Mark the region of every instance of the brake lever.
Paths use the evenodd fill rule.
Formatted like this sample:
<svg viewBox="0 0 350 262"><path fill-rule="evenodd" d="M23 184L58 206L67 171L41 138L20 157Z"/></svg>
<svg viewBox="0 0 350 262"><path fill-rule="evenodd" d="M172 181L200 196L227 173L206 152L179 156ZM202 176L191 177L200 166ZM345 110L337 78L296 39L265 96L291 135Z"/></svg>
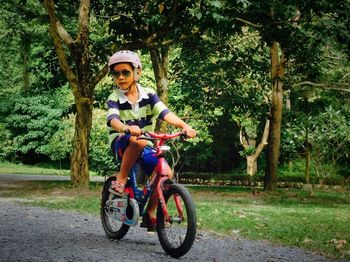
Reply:
<svg viewBox="0 0 350 262"><path fill-rule="evenodd" d="M136 140L145 140L153 142L155 139L156 141L156 139L149 136L147 132L142 132L141 136L138 136Z"/></svg>

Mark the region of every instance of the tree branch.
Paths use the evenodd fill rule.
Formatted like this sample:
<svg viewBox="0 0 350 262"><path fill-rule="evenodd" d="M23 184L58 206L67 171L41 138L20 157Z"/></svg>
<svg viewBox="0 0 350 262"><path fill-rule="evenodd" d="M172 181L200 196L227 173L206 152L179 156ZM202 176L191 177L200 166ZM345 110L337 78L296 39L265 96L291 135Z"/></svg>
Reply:
<svg viewBox="0 0 350 262"><path fill-rule="evenodd" d="M74 43L74 41L65 29L59 20L56 21L57 31L60 38L65 44L67 47L71 49L73 47Z"/></svg>
<svg viewBox="0 0 350 262"><path fill-rule="evenodd" d="M83 42L87 40L88 39L89 31L89 21L90 17L89 16L90 4L90 0L81 0L79 10L79 17L78 24L79 26L77 38L77 42Z"/></svg>
<svg viewBox="0 0 350 262"><path fill-rule="evenodd" d="M75 75L70 68L66 57L64 49L62 45L58 27L58 21L56 17L54 8L54 4L53 0L44 0L43 3L44 6L47 11L49 19L49 32L53 40L55 47L60 66L64 74L67 78L73 89L74 95L78 94L77 93L76 86L77 88L77 79ZM63 27L61 25L61 33Z"/></svg>
<svg viewBox="0 0 350 262"><path fill-rule="evenodd" d="M254 152L255 157L258 157L261 153L264 148L268 143L267 140L268 142L269 128L270 122L267 118L266 120L263 136L261 140L261 141L256 149L255 154Z"/></svg>
<svg viewBox="0 0 350 262"><path fill-rule="evenodd" d="M249 21L245 20L241 18L234 18L234 20L236 20L246 24L252 26L256 28L261 28L264 26L256 24L255 24Z"/></svg>
<svg viewBox="0 0 350 262"><path fill-rule="evenodd" d="M350 84L346 83L316 83L309 81L304 81L293 85L294 87L298 87L308 85L318 88L325 89L329 89L341 91L350 92L350 89L344 88L339 88L342 87L342 86L346 87ZM336 87L339 86L341 86L340 87Z"/></svg>
<svg viewBox="0 0 350 262"><path fill-rule="evenodd" d="M245 132L243 127L241 127L240 130L240 141L244 149L247 149L249 147L248 138L246 136L246 132Z"/></svg>
<svg viewBox="0 0 350 262"><path fill-rule="evenodd" d="M106 64L96 75L91 78L90 77L89 84L90 89L94 88L106 75L108 72L108 65Z"/></svg>
<svg viewBox="0 0 350 262"><path fill-rule="evenodd" d="M166 30L167 28L171 27L171 25L173 22L173 20L177 12L178 1L176 0L175 0L172 7L170 12L165 22L162 26L159 31L161 32Z"/></svg>

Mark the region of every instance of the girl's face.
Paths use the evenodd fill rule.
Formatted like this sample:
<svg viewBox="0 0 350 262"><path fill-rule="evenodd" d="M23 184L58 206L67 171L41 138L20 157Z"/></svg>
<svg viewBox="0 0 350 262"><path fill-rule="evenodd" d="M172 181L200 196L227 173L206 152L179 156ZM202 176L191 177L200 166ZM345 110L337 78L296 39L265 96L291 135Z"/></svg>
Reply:
<svg viewBox="0 0 350 262"><path fill-rule="evenodd" d="M129 90L129 89L135 81L135 78L133 68L129 63L122 63L115 65L113 69L113 72L111 72L114 81L117 86L122 90Z"/></svg>

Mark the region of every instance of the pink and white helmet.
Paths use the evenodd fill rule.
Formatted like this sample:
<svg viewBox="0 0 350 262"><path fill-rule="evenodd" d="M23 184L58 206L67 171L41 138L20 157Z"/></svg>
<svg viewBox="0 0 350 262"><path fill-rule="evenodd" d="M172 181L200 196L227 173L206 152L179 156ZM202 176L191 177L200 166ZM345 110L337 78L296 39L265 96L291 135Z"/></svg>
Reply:
<svg viewBox="0 0 350 262"><path fill-rule="evenodd" d="M141 61L138 55L135 53L131 51L127 50L123 50L117 52L111 56L108 62L108 65L109 69L110 69L112 65L119 63L125 63L123 62L131 63L135 70L139 68L142 69L142 66Z"/></svg>

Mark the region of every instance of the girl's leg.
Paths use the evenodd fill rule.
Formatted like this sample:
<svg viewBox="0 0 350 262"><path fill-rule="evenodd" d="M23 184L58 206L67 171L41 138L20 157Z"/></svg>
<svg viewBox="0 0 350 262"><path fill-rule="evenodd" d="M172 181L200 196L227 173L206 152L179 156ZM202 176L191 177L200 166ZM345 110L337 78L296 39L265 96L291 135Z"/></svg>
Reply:
<svg viewBox="0 0 350 262"><path fill-rule="evenodd" d="M149 201L147 211L148 216L151 221L154 220L155 220L156 215L155 214L156 208L157 210L159 196L158 195L157 191L155 190L152 194ZM173 178L173 173L169 165L166 165L166 170L164 170L168 177L171 179Z"/></svg>
<svg viewBox="0 0 350 262"><path fill-rule="evenodd" d="M139 157L144 148L147 144L147 140L137 140L137 137L133 136L131 136L129 140L129 143L124 152L122 158L121 166L119 174L115 176L117 176L117 180L112 185L112 190L119 194L122 194L124 190L124 187L126 183L128 175L131 169Z"/></svg>

